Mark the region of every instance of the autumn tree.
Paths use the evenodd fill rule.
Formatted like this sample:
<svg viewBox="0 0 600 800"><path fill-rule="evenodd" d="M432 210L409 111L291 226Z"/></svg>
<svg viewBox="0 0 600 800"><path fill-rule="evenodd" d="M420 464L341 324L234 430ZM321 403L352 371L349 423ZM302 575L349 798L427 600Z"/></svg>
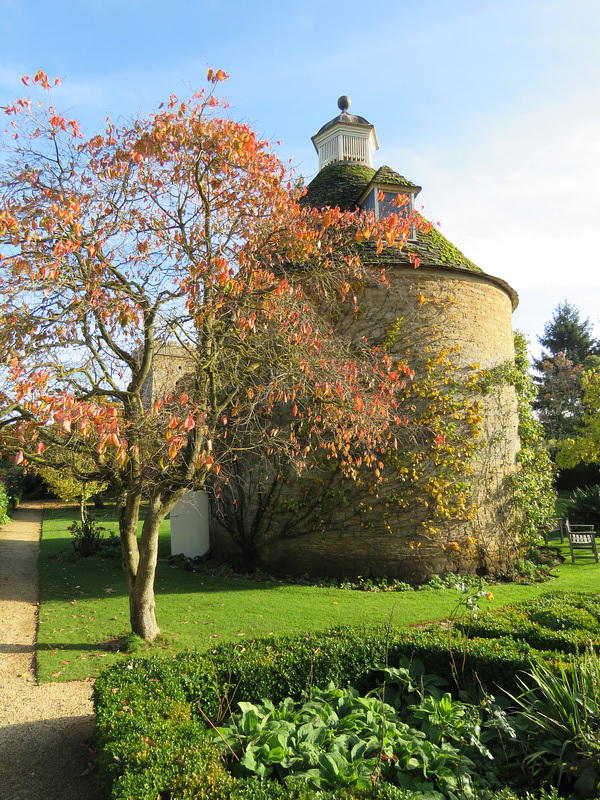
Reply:
<svg viewBox="0 0 600 800"><path fill-rule="evenodd" d="M106 488L106 483L91 480L90 476L94 471L94 465L90 458L82 460L82 455L74 448L66 448L52 447L45 454L45 463L37 469L39 475L52 493L65 502L77 501L79 506L79 524L83 533L88 533L93 522L90 518L87 509L88 501Z"/></svg>
<svg viewBox="0 0 600 800"><path fill-rule="evenodd" d="M584 368L581 364L575 365L565 356L564 352L560 351L551 359L545 360L541 366L542 374L538 384L537 396L534 405L545 433L548 442L559 442L573 434L580 421L583 410L583 394L582 379Z"/></svg>
<svg viewBox="0 0 600 800"><path fill-rule="evenodd" d="M151 641L159 632L155 614L154 584L159 525L187 490L223 486L239 452L278 460L301 473L310 453L333 458L351 479L365 464L379 480L383 454L410 441L411 420L398 409L397 392L413 375L408 365L335 335L321 309L335 303L357 304L355 293L366 272L359 258L360 242L373 240L378 248L403 245L417 220L393 213L379 226L370 216L302 208L286 169L248 126L228 119L213 90L226 75L208 71L209 86L184 103L174 96L154 114L119 126L108 120L104 132L85 140L76 121L65 118L54 108L50 83L40 71L31 82L44 99L38 104L26 98L3 108L10 125L0 183L0 357L3 385L0 425L3 449L19 463L43 467L64 453L60 468L89 463L86 479L108 483L125 498L120 517L123 564L128 583L132 631ZM183 367L176 378L167 374L175 352ZM137 528L143 501L147 505L140 536Z"/></svg>

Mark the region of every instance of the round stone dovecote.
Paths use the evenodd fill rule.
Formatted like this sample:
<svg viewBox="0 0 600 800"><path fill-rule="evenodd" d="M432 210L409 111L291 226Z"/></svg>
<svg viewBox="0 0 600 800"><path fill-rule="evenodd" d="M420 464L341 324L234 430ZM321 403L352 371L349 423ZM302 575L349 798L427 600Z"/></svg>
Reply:
<svg viewBox="0 0 600 800"><path fill-rule="evenodd" d="M305 528L300 535L265 536L256 554L255 565L274 573L345 577L386 575L415 583L447 570L482 574L504 572L515 557L518 526L508 478L515 470L519 446L517 398L510 381L499 381L488 391L473 388L473 400L480 412L480 435L465 478L472 497L472 510L466 519L439 519L434 532L423 523L423 507L389 508L394 485L387 485L379 499L358 511L349 492L344 503L329 511L325 524ZM515 360L511 315L517 303L517 295L503 280L484 273L434 228L426 232L414 231L404 250L385 250L377 257L366 254L366 258L384 264L389 285L366 285L359 299L360 314L349 314L337 324L347 327L349 334L379 345L400 322L400 334L388 351L417 364L429 353L446 351L456 375L463 379L502 368ZM329 153L336 150L335 137L358 131L372 146L363 148L366 157L328 160L307 188L304 202L316 207L338 206L343 210L369 209L384 215L386 194L405 194L411 207L420 187L388 167L373 168L372 154L376 141L373 127L364 119L351 116L345 106L339 116L326 125L313 140L317 149L326 140ZM242 556L217 515L211 519L211 549L216 558L237 562ZM285 488L284 499L295 495L293 481ZM368 206L372 197L378 198L379 209ZM415 270L414 257L420 262Z"/></svg>

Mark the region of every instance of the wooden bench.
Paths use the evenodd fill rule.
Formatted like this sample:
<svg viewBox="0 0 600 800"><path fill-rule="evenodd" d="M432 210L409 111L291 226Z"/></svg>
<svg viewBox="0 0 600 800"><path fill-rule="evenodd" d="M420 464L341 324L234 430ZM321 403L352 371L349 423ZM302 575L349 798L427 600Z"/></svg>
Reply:
<svg viewBox="0 0 600 800"><path fill-rule="evenodd" d="M598 556L594 526L581 524L572 524L567 518L564 524L569 542L572 561L575 562L575 550L591 550L591 555L576 555L580 559L593 558L598 564Z"/></svg>

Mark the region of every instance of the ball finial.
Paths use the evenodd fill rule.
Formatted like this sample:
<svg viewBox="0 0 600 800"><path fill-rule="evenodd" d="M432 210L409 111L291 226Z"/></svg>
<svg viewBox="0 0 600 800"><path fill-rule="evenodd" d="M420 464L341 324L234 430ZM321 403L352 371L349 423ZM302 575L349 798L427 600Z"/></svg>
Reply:
<svg viewBox="0 0 600 800"><path fill-rule="evenodd" d="M343 112L347 111L350 107L351 103L351 98L347 95L343 95L338 98L337 104L339 109Z"/></svg>

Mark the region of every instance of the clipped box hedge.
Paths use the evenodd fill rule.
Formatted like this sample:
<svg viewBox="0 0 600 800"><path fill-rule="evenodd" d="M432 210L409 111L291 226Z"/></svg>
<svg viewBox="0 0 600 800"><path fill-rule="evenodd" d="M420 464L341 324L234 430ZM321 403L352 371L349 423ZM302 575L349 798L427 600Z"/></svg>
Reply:
<svg viewBox="0 0 600 800"><path fill-rule="evenodd" d="M95 744L98 754L99 781L107 798L114 800L177 800L181 798L202 798L208 800L278 800L340 800L353 797L410 800L412 793L384 783L368 791L337 790L333 792L314 791L299 783L280 784L268 781L234 779L226 770L206 728L205 718L216 723L227 716L238 700L257 701L267 697L276 703L288 696L298 700L310 686L326 686L331 680L340 687L351 685L360 690L374 685L368 678L376 663L398 664L401 656L421 658L428 673L440 675L457 688L455 674L461 687L479 683L515 690L515 676L539 655L526 642L485 638L469 639L434 628L424 630L375 628L360 630L342 628L315 635L265 638L250 645L223 645L209 653L188 653L171 659L135 659L107 670L96 680L94 694L96 713ZM515 800L516 796L508 790L496 796L497 800Z"/></svg>
<svg viewBox="0 0 600 800"><path fill-rule="evenodd" d="M600 649L600 595L584 593L550 592L526 602L509 605L458 621L456 627L470 637L497 639L508 637L524 643L537 650L552 651L554 656L560 657L583 652L586 648L593 647L597 653Z"/></svg>

